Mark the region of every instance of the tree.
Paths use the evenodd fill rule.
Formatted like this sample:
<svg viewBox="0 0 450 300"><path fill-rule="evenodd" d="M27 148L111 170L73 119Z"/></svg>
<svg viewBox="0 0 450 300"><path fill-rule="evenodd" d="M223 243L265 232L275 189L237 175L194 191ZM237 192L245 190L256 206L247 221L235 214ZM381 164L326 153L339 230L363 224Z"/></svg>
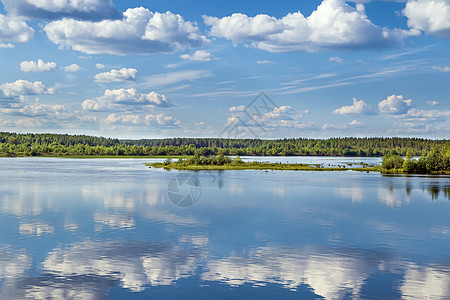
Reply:
<svg viewBox="0 0 450 300"><path fill-rule="evenodd" d="M432 172L441 171L443 170L443 157L441 151L437 147L433 147L433 148L426 156L426 168L428 172Z"/></svg>

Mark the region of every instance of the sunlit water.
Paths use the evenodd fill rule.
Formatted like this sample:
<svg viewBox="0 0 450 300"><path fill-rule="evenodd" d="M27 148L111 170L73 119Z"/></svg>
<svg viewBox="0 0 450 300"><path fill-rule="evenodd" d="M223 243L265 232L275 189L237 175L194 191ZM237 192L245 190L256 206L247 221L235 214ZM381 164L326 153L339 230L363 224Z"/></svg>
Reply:
<svg viewBox="0 0 450 300"><path fill-rule="evenodd" d="M193 193L194 205L183 208L177 206L169 196L170 182L185 172L150 169L143 164L151 160L126 159L122 160L95 159L1 158L0 166L0 299L162 299L450 299L450 177L386 176L374 173L336 172L254 171L186 172L199 180L195 187L181 186L179 193Z"/></svg>

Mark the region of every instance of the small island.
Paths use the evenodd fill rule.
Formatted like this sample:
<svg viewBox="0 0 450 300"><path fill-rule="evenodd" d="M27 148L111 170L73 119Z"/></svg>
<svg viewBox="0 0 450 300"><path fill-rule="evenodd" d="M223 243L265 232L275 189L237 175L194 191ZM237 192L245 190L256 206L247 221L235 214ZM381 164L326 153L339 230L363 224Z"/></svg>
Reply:
<svg viewBox="0 0 450 300"><path fill-rule="evenodd" d="M370 166L361 162L361 167L349 168L345 166L335 167L325 167L320 164L281 163L257 162L245 162L238 156L233 159L222 154L208 157L202 156L198 154L188 158L180 158L177 160L172 160L171 158L167 158L163 163L148 163L147 166L158 168L182 170L191 170L195 171L206 170L279 170L302 171L349 171L347 170L366 172L380 172L380 166Z"/></svg>
<svg viewBox="0 0 450 300"><path fill-rule="evenodd" d="M425 153L419 158L413 158L411 151L408 151L405 157L402 157L394 151L389 151L383 158L381 166L377 166L360 163L360 167L348 168L346 166L332 167L325 167L320 164L280 163L259 162L255 161L251 162L245 162L238 156L233 159L227 156L222 153L217 156L201 156L197 151L194 156L186 158L179 157L177 161L169 157L163 163L148 163L147 166L158 168L182 170L191 170L195 171L204 170L280 170L303 171L348 171L371 172L379 172L385 174L421 174L450 175L450 152L436 147Z"/></svg>

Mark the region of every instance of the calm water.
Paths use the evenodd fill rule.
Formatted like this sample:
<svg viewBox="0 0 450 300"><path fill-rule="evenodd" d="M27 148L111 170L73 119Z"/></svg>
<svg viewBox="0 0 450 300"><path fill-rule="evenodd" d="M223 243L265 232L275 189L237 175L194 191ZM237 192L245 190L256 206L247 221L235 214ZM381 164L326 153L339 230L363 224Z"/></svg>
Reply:
<svg viewBox="0 0 450 300"><path fill-rule="evenodd" d="M142 164L150 160L92 160L25 158L13 159L1 158L0 166L0 299L169 299L173 298L196 299L450 299L450 177L408 177L349 172L234 171L191 173L150 169ZM177 195L190 195L193 205L183 208L174 204ZM187 182L174 191L174 183L183 183Z"/></svg>

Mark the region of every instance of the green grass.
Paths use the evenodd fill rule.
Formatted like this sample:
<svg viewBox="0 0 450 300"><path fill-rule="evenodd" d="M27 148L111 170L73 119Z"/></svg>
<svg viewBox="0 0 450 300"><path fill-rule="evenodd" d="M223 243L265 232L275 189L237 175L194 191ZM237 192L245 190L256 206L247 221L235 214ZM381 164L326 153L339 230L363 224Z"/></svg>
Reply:
<svg viewBox="0 0 450 300"><path fill-rule="evenodd" d="M385 174L400 175L398 174L411 175L450 175L450 171L438 171L422 173L412 173L406 172L402 169L380 169L381 173Z"/></svg>
<svg viewBox="0 0 450 300"><path fill-rule="evenodd" d="M174 162L170 164L164 163L150 163L146 164L147 166L157 168L200 171L201 170L279 170L302 171L346 171L353 170L351 171L370 172L380 172L380 167L366 168L325 168L303 164L284 164L270 163L250 162L238 164L218 165L193 165L181 164Z"/></svg>

